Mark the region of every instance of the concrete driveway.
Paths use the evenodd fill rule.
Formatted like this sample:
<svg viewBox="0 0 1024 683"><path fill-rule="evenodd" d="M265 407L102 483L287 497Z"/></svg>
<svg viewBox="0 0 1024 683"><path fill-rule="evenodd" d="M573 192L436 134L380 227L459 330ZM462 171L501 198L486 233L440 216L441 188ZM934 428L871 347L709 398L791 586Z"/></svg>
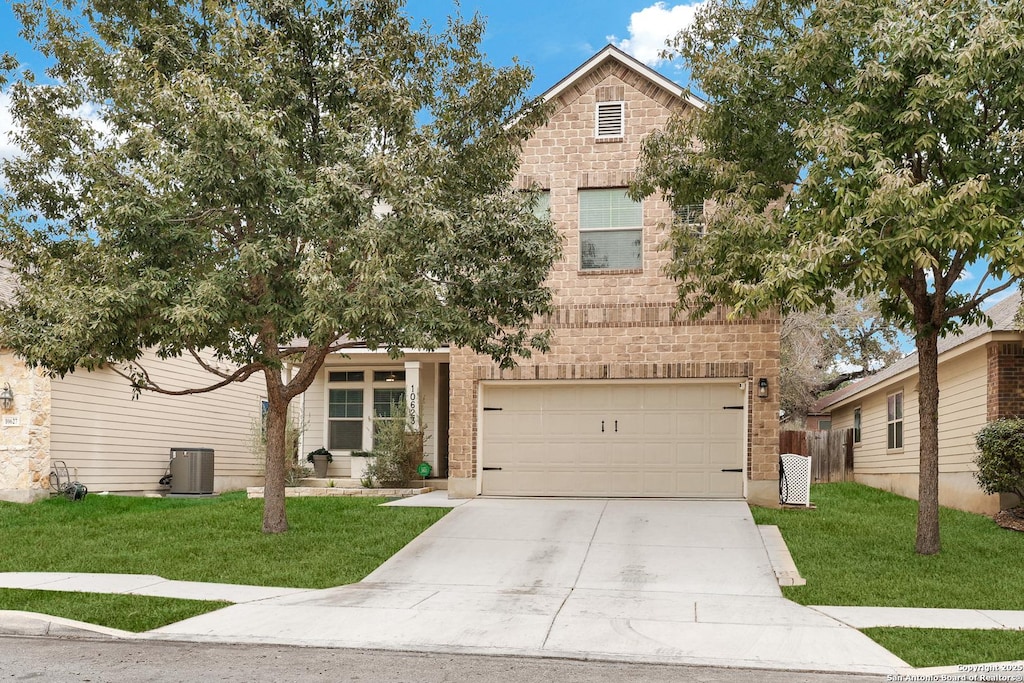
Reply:
<svg viewBox="0 0 1024 683"><path fill-rule="evenodd" d="M458 507L358 584L240 605L158 629L158 637L367 648L593 658L714 665L889 673L907 665L863 635L821 614L783 599L763 545L746 504L735 501L513 499L478 499Z"/></svg>

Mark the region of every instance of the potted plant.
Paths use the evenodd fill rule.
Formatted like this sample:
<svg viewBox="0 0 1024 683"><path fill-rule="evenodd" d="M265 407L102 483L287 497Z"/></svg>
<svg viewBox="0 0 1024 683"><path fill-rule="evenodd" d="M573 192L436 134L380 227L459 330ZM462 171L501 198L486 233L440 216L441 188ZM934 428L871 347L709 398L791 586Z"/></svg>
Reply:
<svg viewBox="0 0 1024 683"><path fill-rule="evenodd" d="M333 461L333 457L330 451L322 447L308 453L306 460L313 465L316 478L325 478L327 475L328 464Z"/></svg>

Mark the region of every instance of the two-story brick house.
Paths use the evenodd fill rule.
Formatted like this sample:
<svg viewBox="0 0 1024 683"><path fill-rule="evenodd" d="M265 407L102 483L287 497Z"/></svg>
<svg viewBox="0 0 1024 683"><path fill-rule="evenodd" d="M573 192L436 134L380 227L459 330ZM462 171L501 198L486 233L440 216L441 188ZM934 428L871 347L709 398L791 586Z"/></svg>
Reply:
<svg viewBox="0 0 1024 683"><path fill-rule="evenodd" d="M447 481L450 495L721 497L771 500L777 497L778 368L779 360L778 319L731 320L722 314L695 323L676 311L676 287L662 272L670 254L659 249L675 216L667 202L655 197L637 203L625 196L645 135L665 124L674 112L702 105L674 83L610 45L543 94L554 105L550 120L524 145L519 186L541 189L553 223L563 237L563 258L550 272L555 311L534 325L554 332L551 349L502 372L490 359L459 348L409 356L397 364L378 354L354 352L349 359L332 358L304 398L305 450L325 445L337 454L331 476L348 475L348 450L371 447L374 415L399 395L415 396L427 430L426 458ZM689 218L699 227L699 211Z"/></svg>

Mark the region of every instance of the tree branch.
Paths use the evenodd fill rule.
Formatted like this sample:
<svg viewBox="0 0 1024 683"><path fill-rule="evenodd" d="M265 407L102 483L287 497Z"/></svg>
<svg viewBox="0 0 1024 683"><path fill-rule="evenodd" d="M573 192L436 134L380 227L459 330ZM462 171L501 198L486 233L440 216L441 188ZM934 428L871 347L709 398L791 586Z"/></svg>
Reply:
<svg viewBox="0 0 1024 683"><path fill-rule="evenodd" d="M971 311L978 306L989 297L993 295L1009 288L1017 283L1017 279L1015 278L990 289L983 294L974 296L968 301L962 305L954 309L949 310L947 314L949 318L963 315Z"/></svg>
<svg viewBox="0 0 1024 683"><path fill-rule="evenodd" d="M137 390L145 390L165 395L178 396L207 393L223 387L234 382L244 381L263 367L259 364L252 363L242 367L219 382L209 386L177 390L165 389L152 380L147 370L138 361L129 365L138 369L139 374L133 375L126 372L114 364L106 365L109 369L130 382L133 388Z"/></svg>

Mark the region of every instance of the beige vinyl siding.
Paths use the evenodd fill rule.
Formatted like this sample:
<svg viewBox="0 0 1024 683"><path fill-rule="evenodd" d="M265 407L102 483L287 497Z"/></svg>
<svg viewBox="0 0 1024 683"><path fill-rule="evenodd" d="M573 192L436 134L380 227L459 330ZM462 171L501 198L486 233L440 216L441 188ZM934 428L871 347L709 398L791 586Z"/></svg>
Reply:
<svg viewBox="0 0 1024 683"><path fill-rule="evenodd" d="M938 416L939 420L940 456L939 464L940 472L972 472L976 470L973 461L976 455L975 434L985 425L987 417L987 364L986 351L984 346L940 366L940 398Z"/></svg>
<svg viewBox="0 0 1024 683"><path fill-rule="evenodd" d="M850 428L853 423L853 410L860 405L862 411L862 443L854 448L855 473L865 474L918 473L920 434L918 419L918 377L913 376L901 382L878 387L876 391L833 411L833 428ZM986 422L987 374L985 351L983 346L939 365L940 394L939 411L939 472L969 472L975 470L972 461L975 456L974 435ZM904 446L902 450L892 451L886 449L886 397L901 388L904 392Z"/></svg>
<svg viewBox="0 0 1024 683"><path fill-rule="evenodd" d="M65 461L74 476L92 491L152 491L160 489L158 480L166 472L171 447L207 447L215 450L215 478L217 491L252 484L260 475L260 465L250 451L249 444L253 422L260 416L260 399L265 394L261 375L241 384L232 384L210 393L187 396L168 396L145 391L135 400L128 382L108 369L94 372L80 371L52 381L51 459ZM169 388L178 389L210 385L213 376L203 370L190 358L164 360L148 357L142 361L156 383Z"/></svg>

